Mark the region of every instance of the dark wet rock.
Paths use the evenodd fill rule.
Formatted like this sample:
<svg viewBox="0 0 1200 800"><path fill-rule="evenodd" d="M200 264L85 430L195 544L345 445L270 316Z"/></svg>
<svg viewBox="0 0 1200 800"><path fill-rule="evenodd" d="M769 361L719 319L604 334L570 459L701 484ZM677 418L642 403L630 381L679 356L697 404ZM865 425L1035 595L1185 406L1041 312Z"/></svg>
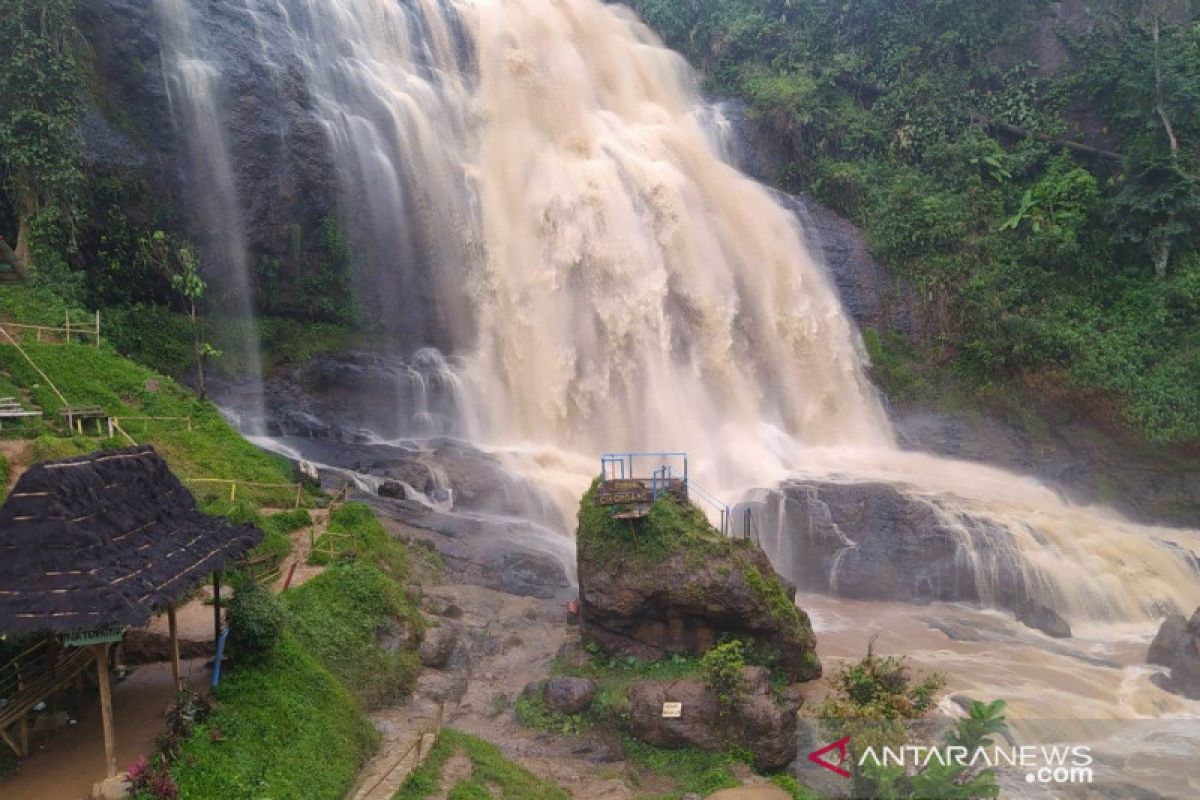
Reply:
<svg viewBox="0 0 1200 800"><path fill-rule="evenodd" d="M572 585L561 563L552 557L534 552L518 552L504 554L500 575L500 586L501 590L514 595L549 599L553 598Z"/></svg>
<svg viewBox="0 0 1200 800"><path fill-rule="evenodd" d="M378 487L377 494L381 497L396 499L405 499L407 495L404 483L396 481L385 481Z"/></svg>
<svg viewBox="0 0 1200 800"><path fill-rule="evenodd" d="M896 411L893 416L900 444L906 449L926 451L959 459L995 465L1039 478L1074 503L1111 505L1133 519L1144 522L1190 525L1200 516L1200 462L1194 457L1165 448L1137 445L1108 432L1081 416L1079 410L1061 406L1039 408L1041 423L1031 430L1023 420L984 416L977 413L908 409Z"/></svg>
<svg viewBox="0 0 1200 800"><path fill-rule="evenodd" d="M1156 682L1163 688L1192 699L1200 699L1200 608L1197 608L1190 620L1181 615L1173 615L1164 621L1150 646L1147 657L1147 662L1170 668L1170 676L1155 676Z"/></svg>
<svg viewBox="0 0 1200 800"><path fill-rule="evenodd" d="M544 697L546 705L550 710L564 714L578 714L590 707L596 695L596 686L593 681L585 678L569 677L554 677L547 681L544 688Z"/></svg>
<svg viewBox="0 0 1200 800"><path fill-rule="evenodd" d="M787 691L780 698L773 695L764 674L756 674L757 668L747 668L746 692L741 699L725 708L719 704L714 692L701 681L687 680L664 682L643 681L634 683L629 691L629 712L631 733L638 739L655 746L672 749L690 747L711 751L725 750L732 745L752 753L759 769L782 769L791 763L797 755L797 712L802 702L797 691ZM666 701L682 703L680 718L663 718L663 705Z"/></svg>
<svg viewBox="0 0 1200 800"><path fill-rule="evenodd" d="M418 649L418 656L422 664L428 667L441 668L447 666L459 641L459 630L454 625L444 624L427 630Z"/></svg>
<svg viewBox="0 0 1200 800"><path fill-rule="evenodd" d="M1072 634L1071 628L1068 622L1054 610L1033 600L1018 604L1015 613L1016 618L1028 627L1038 630L1054 638L1070 638Z"/></svg>
<svg viewBox="0 0 1200 800"><path fill-rule="evenodd" d="M797 581L799 589L861 599L923 603L939 601L984 603L1011 610L1036 599L1028 596L1028 587L1038 584L1008 530L994 522L945 507L941 499L907 494L898 486L880 483L840 483L789 481L754 503L756 518L767 549L782 572ZM989 570L986 576L975 573L980 562Z"/></svg>

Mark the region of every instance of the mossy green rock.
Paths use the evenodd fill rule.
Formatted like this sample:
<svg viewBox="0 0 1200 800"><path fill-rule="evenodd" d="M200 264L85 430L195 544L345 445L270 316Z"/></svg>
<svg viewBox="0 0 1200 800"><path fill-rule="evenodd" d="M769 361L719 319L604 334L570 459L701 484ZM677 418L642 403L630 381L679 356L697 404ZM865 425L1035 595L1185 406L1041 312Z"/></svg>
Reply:
<svg viewBox="0 0 1200 800"><path fill-rule="evenodd" d="M777 670L792 680L811 680L822 673L815 649L815 639L808 616L794 604L795 590L778 576L764 553L752 542L725 538L710 526L699 509L662 496L643 519L620 520L613 517L613 508L594 504L595 485L581 500L578 535L578 569L581 603L581 629L584 642L609 653L653 661L674 654L701 655L725 636L740 639L771 660Z"/></svg>

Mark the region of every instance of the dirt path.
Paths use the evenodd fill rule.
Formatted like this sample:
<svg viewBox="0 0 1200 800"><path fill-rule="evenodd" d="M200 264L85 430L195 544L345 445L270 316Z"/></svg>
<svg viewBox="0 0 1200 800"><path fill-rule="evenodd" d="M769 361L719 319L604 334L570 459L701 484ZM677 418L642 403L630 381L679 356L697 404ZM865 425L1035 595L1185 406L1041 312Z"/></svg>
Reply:
<svg viewBox="0 0 1200 800"><path fill-rule="evenodd" d="M562 786L574 797L589 800L630 800L636 796L626 783L626 766L615 744L588 737L560 737L527 729L516 722L511 706L527 684L545 677L550 662L577 630L567 625L566 611L558 603L507 594L473 585L446 584L426 587L426 596L437 607L454 606L462 611L461 618L441 622L460 629L459 643L447 669L427 669L418 682L413 702L430 704L446 700L446 725L486 739L498 746L505 755L543 778Z"/></svg>
<svg viewBox="0 0 1200 800"><path fill-rule="evenodd" d="M302 585L323 572L325 568L319 565L310 565L308 561L313 545L329 527L330 517L330 509L309 509L312 524L291 533L292 547L292 554L284 559L279 577L272 586L275 592L281 591L288 578L288 573L292 571L292 563L296 564L289 586L294 587Z"/></svg>

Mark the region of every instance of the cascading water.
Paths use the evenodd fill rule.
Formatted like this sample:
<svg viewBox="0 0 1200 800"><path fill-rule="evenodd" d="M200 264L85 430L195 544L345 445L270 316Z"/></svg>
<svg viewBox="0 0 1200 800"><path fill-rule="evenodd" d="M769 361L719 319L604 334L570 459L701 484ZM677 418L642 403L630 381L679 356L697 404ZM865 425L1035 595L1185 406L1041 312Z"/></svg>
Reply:
<svg viewBox="0 0 1200 800"><path fill-rule="evenodd" d="M185 0L154 0L154 8L162 29L164 79L175 123L182 131L190 155L189 185L186 194L195 209L196 226L201 233L201 250L203 257L217 259L224 280L220 286L220 314L247 322L242 357L253 387L249 420L262 420L262 369L250 285L244 226L224 129L221 124L219 96L221 89L220 65L204 59L205 43L194 11Z"/></svg>
<svg viewBox="0 0 1200 800"><path fill-rule="evenodd" d="M688 450L695 474L730 497L789 478L842 483L879 481L928 506L957 548L955 578L974 585L976 602L1000 604L1000 572L1080 626L1120 623L1144 634L1165 609L1200 606L1196 532L1136 526L1103 509L1073 507L1037 482L995 469L898 450L885 412L865 377L860 342L793 214L723 159L691 71L624 8L592 0L231 0L255 26L284 25L286 47L299 55L342 185L343 218L372 266L359 289L377 303L401 353L434 345L455 355L458 431L505 454L510 464L561 499L565 513L594 472L594 454L622 448ZM213 78L181 48L174 69L193 112L200 167L221 162L215 116L201 112ZM805 520L790 518L781 504L767 541L779 569L795 576L793 549ZM856 544L846 537L825 589L837 591ZM407 385L421 414L425 374ZM1099 632L1090 641L1102 649L1112 644ZM157 0L181 10L185 0Z"/></svg>

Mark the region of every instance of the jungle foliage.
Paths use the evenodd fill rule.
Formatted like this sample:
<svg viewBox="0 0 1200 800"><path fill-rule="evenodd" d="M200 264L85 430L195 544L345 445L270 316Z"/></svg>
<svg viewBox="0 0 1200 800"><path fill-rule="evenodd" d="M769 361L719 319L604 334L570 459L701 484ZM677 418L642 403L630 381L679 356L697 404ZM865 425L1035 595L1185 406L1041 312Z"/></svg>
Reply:
<svg viewBox="0 0 1200 800"><path fill-rule="evenodd" d="M828 0L634 0L649 24L704 72L710 92L740 98L781 153L775 181L787 190L808 192L862 226L878 259L914 285L925 308L912 361L873 351L887 389L900 396L920 394L928 385L911 374L917 362L936 362L935 372L980 387L1024 377L1099 399L1119 422L1158 442L1184 443L1200 438L1200 37L1195 3L1184 0L1124 0L1055 12L1047 0L943 0L835 2ZM894 331L878 331L873 343L894 342Z"/></svg>

